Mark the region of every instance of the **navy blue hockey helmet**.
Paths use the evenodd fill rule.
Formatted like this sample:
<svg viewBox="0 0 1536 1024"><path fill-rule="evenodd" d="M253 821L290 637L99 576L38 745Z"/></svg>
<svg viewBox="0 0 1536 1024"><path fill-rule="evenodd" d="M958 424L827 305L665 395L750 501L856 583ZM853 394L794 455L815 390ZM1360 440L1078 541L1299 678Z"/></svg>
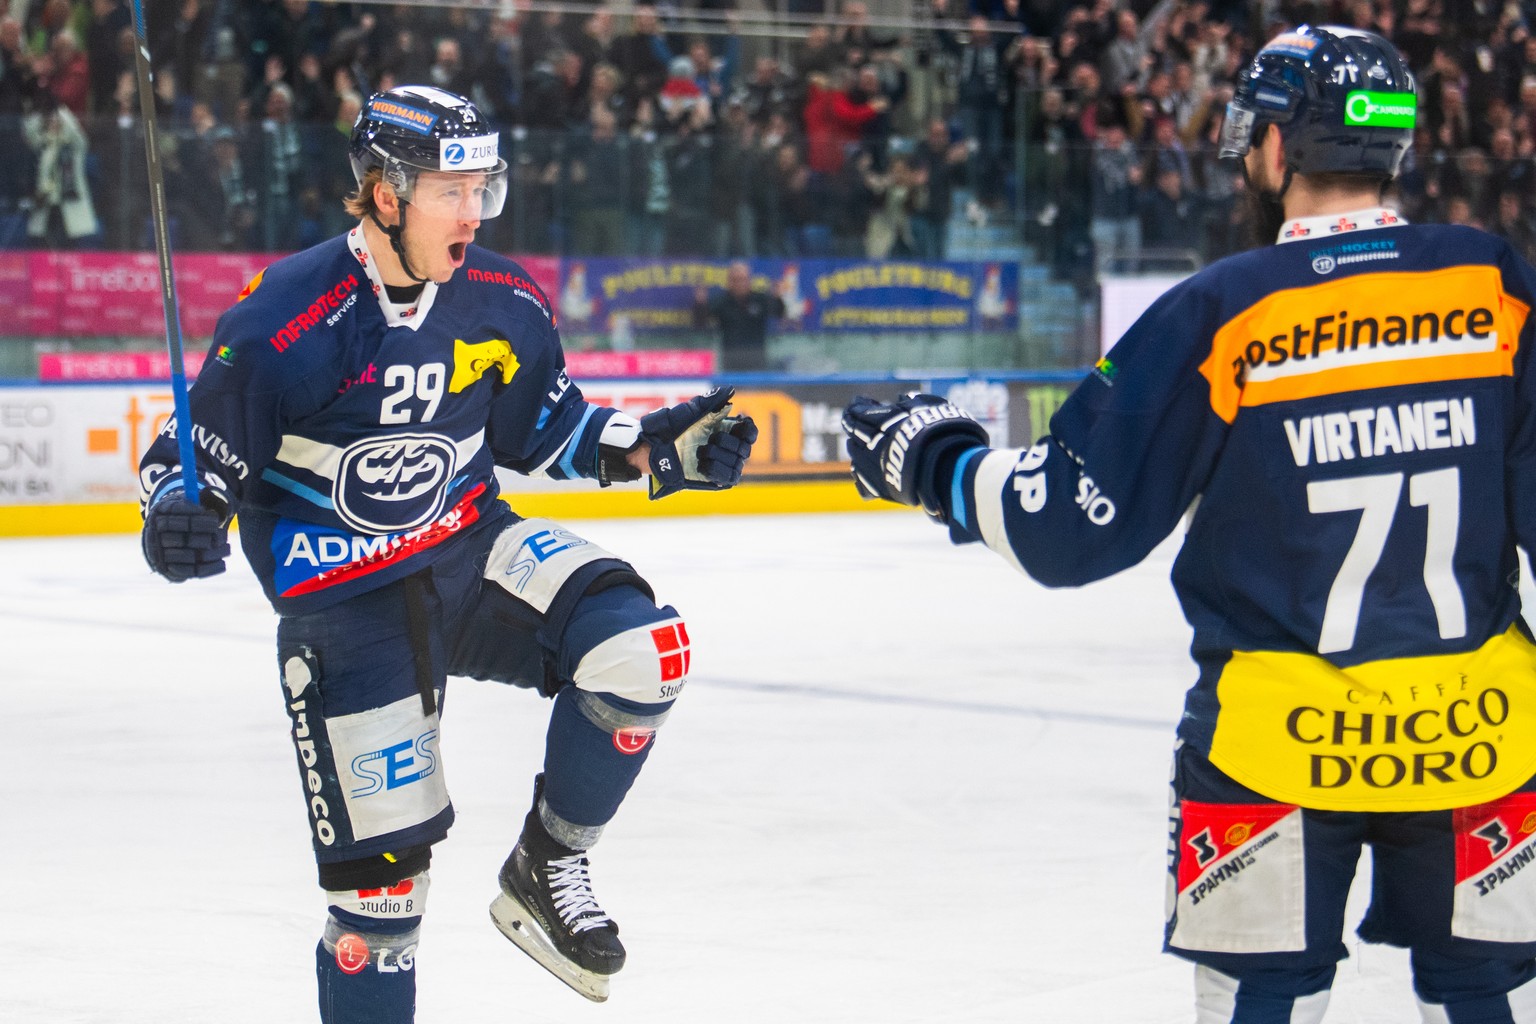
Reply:
<svg viewBox="0 0 1536 1024"><path fill-rule="evenodd" d="M416 194L416 180L422 171L485 175L484 183L473 192L479 199L479 219L489 219L501 213L507 189L507 163L499 156L499 135L468 98L433 86L409 85L370 95L353 126L349 150L351 166L359 186L370 169L380 167L384 180L403 201L422 206L429 196ZM444 200L443 193L433 192L432 201Z"/></svg>
<svg viewBox="0 0 1536 1024"><path fill-rule="evenodd" d="M1405 61L1392 44L1372 32L1334 26L1304 27L1278 36L1261 49L1239 78L1233 99L1229 104L1218 155L1242 158L1267 124L1279 125L1289 169L1296 174L1353 173L1393 178L1412 143L1417 109L1417 85Z"/></svg>

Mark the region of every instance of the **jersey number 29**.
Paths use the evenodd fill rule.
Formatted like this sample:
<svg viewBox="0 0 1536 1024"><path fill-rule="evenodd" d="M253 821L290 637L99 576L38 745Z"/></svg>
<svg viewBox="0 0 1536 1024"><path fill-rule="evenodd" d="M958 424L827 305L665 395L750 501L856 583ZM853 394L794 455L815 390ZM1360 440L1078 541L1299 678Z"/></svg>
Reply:
<svg viewBox="0 0 1536 1024"><path fill-rule="evenodd" d="M392 364L384 371L383 382L386 389L392 389L383 399L379 421L381 425L408 423L412 421L412 407L402 405L413 398L427 402L418 422L431 422L442 400L447 377L445 364L433 361L419 367L409 364Z"/></svg>

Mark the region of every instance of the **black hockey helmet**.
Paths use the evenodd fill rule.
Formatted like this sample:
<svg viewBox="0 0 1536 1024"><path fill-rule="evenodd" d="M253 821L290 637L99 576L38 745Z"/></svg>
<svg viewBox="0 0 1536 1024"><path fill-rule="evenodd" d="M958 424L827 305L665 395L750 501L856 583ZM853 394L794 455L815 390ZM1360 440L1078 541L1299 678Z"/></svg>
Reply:
<svg viewBox="0 0 1536 1024"><path fill-rule="evenodd" d="M1304 27L1278 36L1262 48L1239 78L1221 135L1219 157L1242 158L1267 123L1280 126L1289 171L1300 174L1353 173L1393 178L1412 143L1417 110L1417 85L1405 61L1393 45L1372 32L1336 26Z"/></svg>
<svg viewBox="0 0 1536 1024"><path fill-rule="evenodd" d="M500 214L507 190L507 164L499 155L499 135L468 98L433 86L407 85L371 95L363 107L352 129L349 154L354 176L360 186L370 168L382 168L383 179L404 202L418 203L415 193L416 179L421 171L486 175L484 186L477 190L480 200L479 219L489 219Z"/></svg>

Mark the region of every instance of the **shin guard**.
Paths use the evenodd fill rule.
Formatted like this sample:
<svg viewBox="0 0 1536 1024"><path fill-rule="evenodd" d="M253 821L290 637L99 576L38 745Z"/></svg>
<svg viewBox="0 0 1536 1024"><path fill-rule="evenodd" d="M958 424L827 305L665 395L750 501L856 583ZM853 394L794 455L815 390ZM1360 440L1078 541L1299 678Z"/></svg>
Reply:
<svg viewBox="0 0 1536 1024"><path fill-rule="evenodd" d="M653 714L657 707L607 695L598 695L569 685L556 696L548 730L544 769L545 786L539 811L546 827L560 843L578 850L590 848L615 814L645 762L654 743L654 733L667 715L664 708Z"/></svg>
<svg viewBox="0 0 1536 1024"><path fill-rule="evenodd" d="M322 938L315 950L321 1024L413 1024L415 1007L415 956L429 878L425 871L385 888L327 892L331 907Z"/></svg>

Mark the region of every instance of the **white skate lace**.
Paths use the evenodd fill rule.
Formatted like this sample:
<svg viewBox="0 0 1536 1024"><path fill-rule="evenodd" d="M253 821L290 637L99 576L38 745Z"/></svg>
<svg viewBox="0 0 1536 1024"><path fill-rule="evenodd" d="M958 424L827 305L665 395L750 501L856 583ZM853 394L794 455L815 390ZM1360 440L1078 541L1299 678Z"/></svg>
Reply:
<svg viewBox="0 0 1536 1024"><path fill-rule="evenodd" d="M609 923L610 918L597 902L592 892L588 862L582 854L548 861L546 875L553 904L563 923L575 934Z"/></svg>

